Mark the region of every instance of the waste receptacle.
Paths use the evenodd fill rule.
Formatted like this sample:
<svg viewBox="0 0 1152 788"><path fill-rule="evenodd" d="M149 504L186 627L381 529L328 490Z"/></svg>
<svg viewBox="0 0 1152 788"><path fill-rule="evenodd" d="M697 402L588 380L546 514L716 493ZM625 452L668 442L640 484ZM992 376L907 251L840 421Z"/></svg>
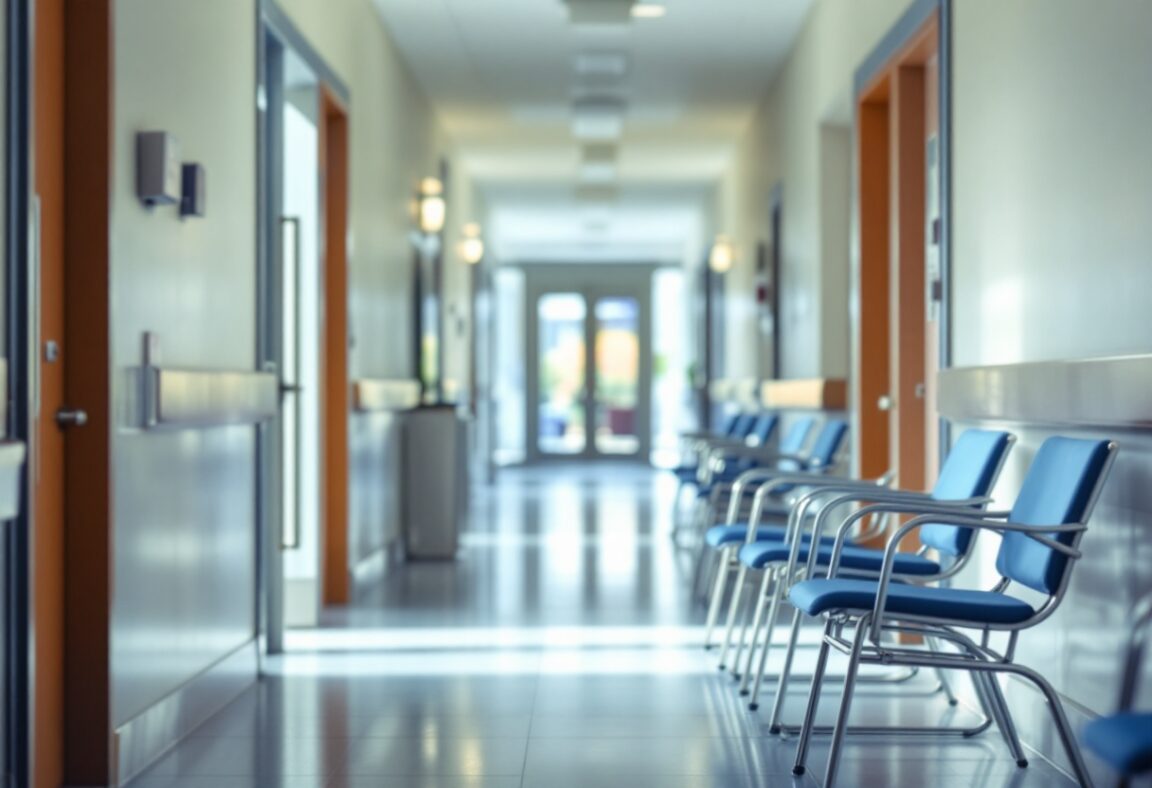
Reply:
<svg viewBox="0 0 1152 788"><path fill-rule="evenodd" d="M450 560L456 556L461 521L466 507L468 479L465 425L454 405L425 405L408 412L405 417L404 440L403 502L405 550L408 559Z"/></svg>

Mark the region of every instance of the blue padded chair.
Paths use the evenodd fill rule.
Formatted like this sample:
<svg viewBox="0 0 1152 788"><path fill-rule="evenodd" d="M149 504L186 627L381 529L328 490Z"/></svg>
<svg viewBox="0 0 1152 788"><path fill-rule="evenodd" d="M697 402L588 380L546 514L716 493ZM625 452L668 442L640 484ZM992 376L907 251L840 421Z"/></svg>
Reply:
<svg viewBox="0 0 1152 788"><path fill-rule="evenodd" d="M722 434L718 435L709 433L687 433L680 436L686 447L686 454L690 454L692 458L671 470L678 480L678 485L675 500L680 503L686 488L698 486L702 475L708 475L704 470L706 458L710 457L714 448L718 446L737 447L747 447L755 430L760 430L755 439L759 440L761 435L770 436L778 420L774 414L763 414L759 417L752 413L738 413L731 417L726 424ZM673 535L692 522L683 523L678 516L673 525Z"/></svg>
<svg viewBox="0 0 1152 788"><path fill-rule="evenodd" d="M1088 724L1083 731L1083 744L1121 777L1120 785L1127 785L1129 779L1152 771L1152 711L1137 711L1132 708L1137 692L1149 630L1152 629L1152 594L1141 599L1134 612L1134 625L1129 643L1122 676L1120 695L1117 712L1100 718Z"/></svg>
<svg viewBox="0 0 1152 788"><path fill-rule="evenodd" d="M772 415L773 422L767 426L765 439L757 445L749 446L726 445L713 448L707 460L713 472L705 477L705 483L700 485L698 496L702 498L709 497L714 490L723 485L729 485L744 472L752 468L767 465L778 471L797 471L820 462L814 451L819 447L815 443L812 452L805 454L804 449L815 422L812 417L803 417L792 423L775 450L766 445L777 424L776 416Z"/></svg>
<svg viewBox="0 0 1152 788"><path fill-rule="evenodd" d="M723 506L724 500L734 489L735 480L751 469L763 466L773 474L779 474L786 468L794 470L813 462L803 451L814 423L814 418L805 416L794 421L781 439L777 448L728 446L707 458L704 463L706 470L697 489L694 523L698 531L703 531L715 521L715 513ZM702 545L697 554L693 585L697 588L703 575L705 553ZM735 505L740 506L743 501L737 496Z"/></svg>
<svg viewBox="0 0 1152 788"><path fill-rule="evenodd" d="M762 572L747 661L742 674L741 694L748 694L761 627L767 622L768 634L761 649L751 693L750 709L756 710L768 656L772 628L788 585L800 576L811 576L818 566L828 566L837 536L824 533L824 523L837 506L864 501L875 503L890 501L912 504L918 497L924 505L921 513L940 508L966 514L986 504L1014 441L1014 435L1001 431L969 429L955 440L930 492L919 493L897 490L862 490L839 493L817 489L808 497L824 501L811 533L799 533L800 521L794 520L789 524L797 532L786 538L750 539L740 546L736 557L742 569ZM974 534L970 529L947 525L929 525L920 530L921 549L915 553L898 553L894 560L894 574L921 582L938 581L958 573L968 558ZM883 566L884 550L845 544L840 553L840 568L854 574L876 576ZM796 611L770 725L778 726L802 615ZM737 642L737 658L742 651L744 632ZM816 538L820 546L813 555L810 539ZM744 587L738 583L733 593L740 594ZM807 565L798 575L800 562Z"/></svg>
<svg viewBox="0 0 1152 788"><path fill-rule="evenodd" d="M840 559L852 518L841 525L825 578L803 580L791 587L788 597L793 606L811 616L823 616L825 623L804 721L799 734L794 773L804 774L830 648L848 654L848 667L832 735L825 784L834 785L860 664L871 664L968 670L988 719L981 728L962 731L967 737L995 722L1019 767L1028 764L995 674L1010 673L1031 681L1044 695L1076 777L1084 786L1092 784L1057 694L1041 673L1013 661L1019 634L1049 617L1065 595L1086 525L1115 457L1115 443L1053 436L1044 442L1037 452L1011 511L918 515L897 529L888 543L879 579L846 578L840 575ZM902 538L927 527L950 526L998 532L1002 538L995 566L1001 578L989 591L894 582L894 564ZM912 648L882 640L884 633L916 635L951 645L957 653ZM1007 592L1013 583L1045 596L1038 606ZM1007 646L1002 652L992 648L991 633L1008 632ZM879 505L862 509L899 511L898 506Z"/></svg>
<svg viewBox="0 0 1152 788"><path fill-rule="evenodd" d="M691 433L680 436L687 445L687 451L692 455L692 459L683 463L672 470L682 486L695 483L699 473L699 456L708 453L709 447L717 443L744 442L756 425L757 417L751 413L736 413L726 420L719 433Z"/></svg>
<svg viewBox="0 0 1152 788"><path fill-rule="evenodd" d="M725 592L729 570L731 548L745 541L750 530L749 523L756 522L756 533L763 538L783 538L783 526L760 525L768 506L769 498L787 494L800 485L822 484L820 478L835 468L848 431L847 421L832 419L825 423L813 444L811 451L805 456L789 453L778 458L776 463L769 467L745 469L723 489L729 494L727 521L723 524L711 525L705 532L697 564L697 579L704 575L702 568L710 552L720 553L715 564L715 574L705 633L705 649L711 648L711 637L718 616L720 601ZM704 522L710 524L720 503L719 496L715 496L706 510ZM747 495L751 494L753 498L748 521L737 522ZM791 508L779 503L770 513L778 517L787 517ZM803 419L797 425L810 424L810 419ZM839 479L838 484L849 483Z"/></svg>

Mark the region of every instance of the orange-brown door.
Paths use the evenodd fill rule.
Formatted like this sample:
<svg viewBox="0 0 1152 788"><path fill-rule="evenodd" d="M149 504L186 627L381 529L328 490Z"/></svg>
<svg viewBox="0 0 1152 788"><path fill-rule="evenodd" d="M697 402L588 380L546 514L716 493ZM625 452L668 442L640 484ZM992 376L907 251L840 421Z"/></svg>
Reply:
<svg viewBox="0 0 1152 788"><path fill-rule="evenodd" d="M860 263L860 301L855 409L859 419L860 471L868 476L894 470L901 488L924 489L934 481L938 446L933 386L938 365L938 325L927 294L932 275L926 274L933 236L933 208L938 207L930 181L934 139L938 128L937 69L937 21L934 16L882 69L860 97L857 108L857 149L859 157Z"/></svg>
<svg viewBox="0 0 1152 788"><path fill-rule="evenodd" d="M38 0L35 13L33 94L34 172L38 231L33 242L37 248L38 322L33 325L37 394L30 466L33 558L31 576L34 674L32 688L32 786L54 788L64 784L103 784L110 779L109 680L108 670L110 477L109 472L108 240L111 95L111 0Z"/></svg>
<svg viewBox="0 0 1152 788"><path fill-rule="evenodd" d="M348 425L351 394L348 366L348 290L346 245L348 206L348 115L328 89L321 89L320 158L324 224L324 351L323 433L324 439L323 487L325 536L323 597L325 604L347 604L350 596L349 536L349 458Z"/></svg>
<svg viewBox="0 0 1152 788"><path fill-rule="evenodd" d="M64 407L65 346L64 275L64 126L65 110L64 57L64 0L39 0L35 13L34 186L38 204L38 235L39 261L40 323L38 329L39 396L40 405L31 457L33 569L32 573L34 682L32 697L33 719L33 785L37 788L56 788L63 783L64 637L64 434L55 422L55 413Z"/></svg>

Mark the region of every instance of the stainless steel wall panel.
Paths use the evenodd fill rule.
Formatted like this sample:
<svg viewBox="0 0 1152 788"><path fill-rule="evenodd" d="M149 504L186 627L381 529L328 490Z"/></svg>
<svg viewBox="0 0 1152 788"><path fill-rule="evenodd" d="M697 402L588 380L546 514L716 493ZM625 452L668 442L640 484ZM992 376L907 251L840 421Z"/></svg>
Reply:
<svg viewBox="0 0 1152 788"><path fill-rule="evenodd" d="M382 413L353 413L350 434L351 477L349 553L350 571L390 548L398 536L400 520L398 486L396 482L400 477L399 452L401 415Z"/></svg>
<svg viewBox="0 0 1152 788"><path fill-rule="evenodd" d="M1152 355L1132 355L1106 358L1026 363L979 367L959 367L943 370L940 374L939 409L944 418L960 420L993 420L1040 424L1129 428L1152 425L1152 405L1147 394L1152 390Z"/></svg>
<svg viewBox="0 0 1152 788"><path fill-rule="evenodd" d="M115 10L114 132L111 234L112 367L121 371L141 366L141 335L152 331L161 341L155 364L176 369L255 369L256 134L255 89L256 10L254 1L117 0ZM255 427L235 426L167 433L143 431L124 417L134 396L132 376L117 373L113 376L114 596L112 615L112 713L114 726L128 724L255 636ZM209 190L206 217L182 220L174 207L145 208L134 197L134 130L165 129L179 140L184 157L204 165Z"/></svg>
<svg viewBox="0 0 1152 788"><path fill-rule="evenodd" d="M252 424L269 420L277 414L280 396L278 375L271 373L213 370L172 369L149 367L144 370L145 399L144 426L154 429L171 429L209 427L234 424Z"/></svg>

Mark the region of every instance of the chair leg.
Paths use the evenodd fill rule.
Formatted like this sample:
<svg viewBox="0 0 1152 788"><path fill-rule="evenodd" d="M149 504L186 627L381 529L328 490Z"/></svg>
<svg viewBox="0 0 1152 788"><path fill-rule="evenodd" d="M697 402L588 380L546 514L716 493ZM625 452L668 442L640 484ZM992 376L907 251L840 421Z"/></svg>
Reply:
<svg viewBox="0 0 1152 788"><path fill-rule="evenodd" d="M762 578L757 591L757 603L752 622L753 624L751 639L748 643L748 651L744 667L740 674L739 694L743 696L748 694L748 688L758 648L761 633L765 628L765 611L768 607L770 590L774 590L774 573L771 569L762 573ZM768 613L767 636L770 642L772 632L771 617L772 613Z"/></svg>
<svg viewBox="0 0 1152 788"><path fill-rule="evenodd" d="M1028 762L1007 705L994 674L980 673L973 676L975 686L987 713L995 722L1013 759L1020 768L1026 767Z"/></svg>
<svg viewBox="0 0 1152 788"><path fill-rule="evenodd" d="M940 684L940 688L945 695L950 706L954 706L958 705L958 700L952 689L950 681L945 670L938 668L934 669ZM934 638L926 638L927 642L931 651L938 652L941 650L938 640Z"/></svg>
<svg viewBox="0 0 1152 788"><path fill-rule="evenodd" d="M746 577L746 568L742 563L739 568L731 596L727 615L725 636L719 659L719 670L724 671L726 667L726 658L731 647L737 614L741 604L742 592Z"/></svg>
<svg viewBox="0 0 1152 788"><path fill-rule="evenodd" d="M691 590L694 598L704 596L704 590L708 587L710 579L708 568L710 563L708 559L712 553L705 541L701 540L695 547L696 551L691 584Z"/></svg>
<svg viewBox="0 0 1152 788"><path fill-rule="evenodd" d="M798 740L794 766L792 771L794 775L803 775L806 770L806 761L815 724L816 713L818 708L824 675L827 665L830 648L828 638L833 630L834 624L830 619L825 626L811 684L808 703Z"/></svg>
<svg viewBox="0 0 1152 788"><path fill-rule="evenodd" d="M801 626L803 613L795 609L789 634L787 647L769 723L771 733L776 734L780 733L781 727L780 721L788 687L791 679L791 673ZM749 705L750 710L754 711L759 708L758 700L760 684L758 680Z"/></svg>
<svg viewBox="0 0 1152 788"><path fill-rule="evenodd" d="M1013 671L1031 680L1045 696L1051 714L1067 756L1079 784L1087 788L1091 788L1093 784L1058 695L1047 680L1034 671L1019 665L1012 665Z"/></svg>
<svg viewBox="0 0 1152 788"><path fill-rule="evenodd" d="M731 568L730 548L726 546L721 548L717 564L715 581L709 606L706 622L704 645L705 651L712 647L712 635L719 613Z"/></svg>
<svg viewBox="0 0 1152 788"><path fill-rule="evenodd" d="M739 632L734 645L734 651L729 662L731 666L729 672L734 681L741 679L740 668L740 663L747 640L750 624L753 618L753 606L749 605L746 611L744 600L748 595L749 591L745 584L740 586L738 592L742 597L739 614ZM758 599L755 608L755 613L758 617L763 611Z"/></svg>
<svg viewBox="0 0 1152 788"><path fill-rule="evenodd" d="M856 620L853 644L845 677L841 700L832 734L825 777L825 786L834 786L839 765L842 746L847 727L863 645L868 626L869 618L866 616Z"/></svg>
<svg viewBox="0 0 1152 788"><path fill-rule="evenodd" d="M759 659L756 663L755 674L755 688L758 693L764 676L770 651L776 622L779 612L782 584L781 573L777 571L767 571L765 575L761 590L761 597L770 599L766 623L764 640L759 652ZM756 638L754 637L752 643L753 648L749 651L748 660L740 690L740 695L748 695L753 672L753 659L756 654Z"/></svg>

